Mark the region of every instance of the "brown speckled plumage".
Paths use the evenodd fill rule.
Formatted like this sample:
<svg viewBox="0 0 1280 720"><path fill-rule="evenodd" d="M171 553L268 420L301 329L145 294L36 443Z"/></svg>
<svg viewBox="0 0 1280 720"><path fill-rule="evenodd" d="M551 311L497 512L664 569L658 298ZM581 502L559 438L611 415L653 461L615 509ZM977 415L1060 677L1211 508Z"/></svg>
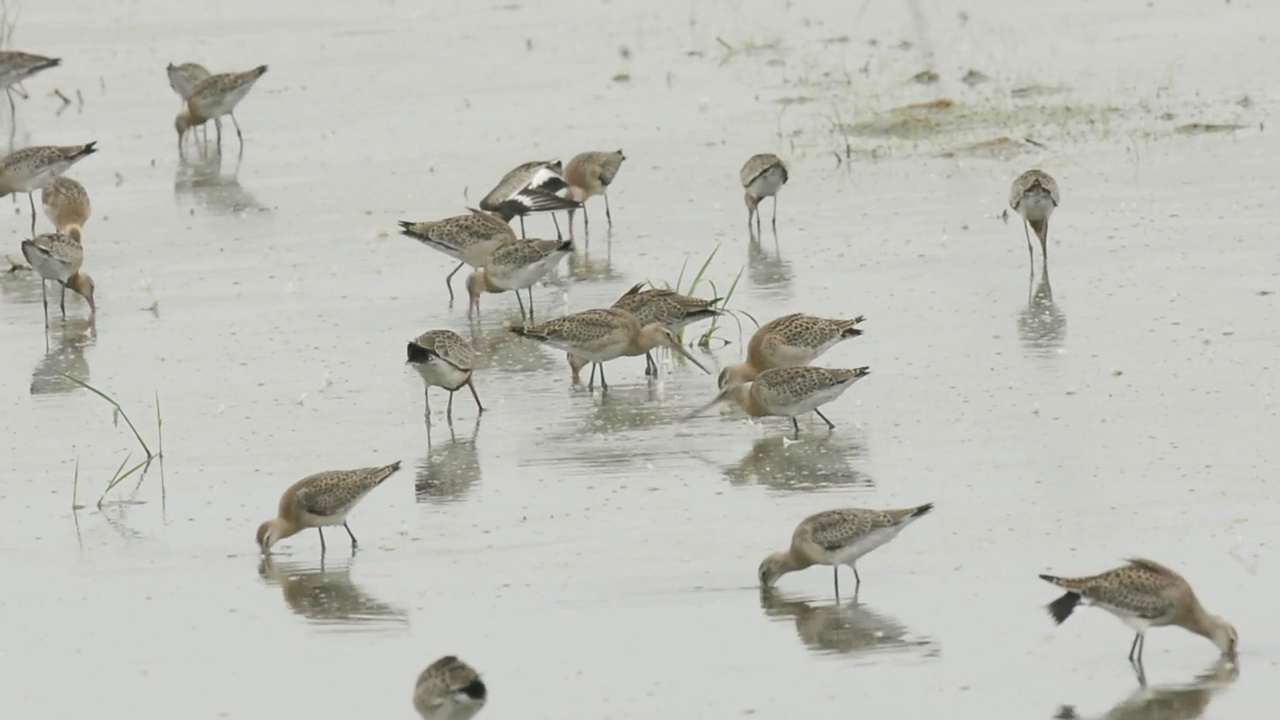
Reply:
<svg viewBox="0 0 1280 720"><path fill-rule="evenodd" d="M642 289L645 283L638 283L617 300L611 307L630 312L638 318L642 324L659 323L676 333L691 323L715 317L721 313L716 307L722 298L707 300L681 294L669 289L659 288ZM567 358L572 374L572 380L576 383L580 381L579 370L589 362L570 353ZM646 353L646 375L657 375L657 366L650 353Z"/></svg>
<svg viewBox="0 0 1280 720"><path fill-rule="evenodd" d="M452 278L465 264L477 269L483 266L492 252L506 242L516 240L516 234L508 224L500 218L487 212L469 208L468 214L449 217L441 220L416 222L400 221L401 233L445 254L460 262L445 278L451 305L455 297L450 283Z"/></svg>
<svg viewBox="0 0 1280 720"><path fill-rule="evenodd" d="M790 366L770 369L758 374L752 382L727 384L715 399L692 414L695 415L714 404L726 401L732 402L752 417L778 416L791 418L795 432L799 433L797 416L813 411L833 430L835 425L817 408L836 399L857 381L869 374L869 367L842 369L807 366Z"/></svg>
<svg viewBox="0 0 1280 720"><path fill-rule="evenodd" d="M430 425L429 390L431 386L442 387L450 393L447 414L448 421L452 423L452 405L454 393L464 386L469 387L481 414L484 410L472 381L474 366L474 352L472 346L461 336L451 330L432 330L422 334L409 343L407 349L407 362L415 367L425 383L426 419Z"/></svg>
<svg viewBox="0 0 1280 720"><path fill-rule="evenodd" d="M614 151L588 151L576 155L565 168L564 177L568 187L568 191L572 199L582 204L585 231L589 225L585 202L590 198L600 194L605 199L607 220L610 227L612 223L608 197L608 189L626 158L621 149ZM570 227L570 237L573 238L573 221L574 209L569 211Z"/></svg>
<svg viewBox="0 0 1280 720"><path fill-rule="evenodd" d="M487 700L487 689L483 681L473 668L455 656L450 655L440 658L425 669L416 680L413 700L415 708L424 720L467 720L479 712Z"/></svg>
<svg viewBox="0 0 1280 720"><path fill-rule="evenodd" d="M60 176L51 184L42 189L41 194L42 205L46 216L58 231L68 235L83 243L82 230L91 213L91 203L86 189L78 182L66 176Z"/></svg>
<svg viewBox="0 0 1280 720"><path fill-rule="evenodd" d="M323 554L325 547L322 527L342 525L351 537L353 552L358 544L348 525L345 517L367 494L400 469L400 460L387 466L322 472L305 477L286 489L279 502L277 517L263 523L258 529L257 540L263 553L267 553L275 542L291 536L304 529L315 527L320 534Z"/></svg>
<svg viewBox="0 0 1280 720"><path fill-rule="evenodd" d="M748 344L746 360L723 369L718 379L719 386L749 381L766 369L809 364L839 342L861 335L863 331L856 326L865 321L865 315L849 319L822 318L801 313L793 313L775 319L761 326L753 335Z"/></svg>
<svg viewBox="0 0 1280 720"><path fill-rule="evenodd" d="M498 293L515 290L523 319L526 315L523 302L518 291L522 289L529 289L544 276L563 258L573 251L573 243L569 240L511 240L494 249L484 263L483 267L468 276L467 285L470 301L468 316L479 311L479 298L483 292ZM531 322L533 317L533 300L531 290L529 294L530 306L527 317Z"/></svg>
<svg viewBox="0 0 1280 720"><path fill-rule="evenodd" d="M1060 195L1057 183L1051 176L1039 169L1033 169L1020 174L1011 184L1009 204L1023 219L1029 255L1033 264L1033 249L1029 234L1026 234L1026 225L1030 226L1037 236L1042 247L1042 258L1047 268L1047 238L1050 217L1060 202Z"/></svg>

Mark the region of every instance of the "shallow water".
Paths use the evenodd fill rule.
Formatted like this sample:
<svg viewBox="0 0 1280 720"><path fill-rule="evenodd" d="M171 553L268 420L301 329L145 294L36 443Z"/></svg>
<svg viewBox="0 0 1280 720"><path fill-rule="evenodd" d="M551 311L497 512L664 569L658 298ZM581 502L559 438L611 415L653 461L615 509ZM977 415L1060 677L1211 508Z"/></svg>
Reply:
<svg viewBox="0 0 1280 720"><path fill-rule="evenodd" d="M77 298L44 335L38 282L20 272L0 278L0 397L10 409L0 441L0 495L9 511L2 610L9 715L54 718L126 706L134 717L409 716L412 680L434 657L455 652L482 671L492 695L482 717L826 717L852 709L872 717L1052 717L1068 705L1080 716L1150 717L1160 702L1219 718L1267 717L1280 643L1267 601L1280 587L1267 561L1280 537L1274 521L1277 253L1268 230L1278 145L1265 124L1275 97L1276 11L1260 4L1118 3L1085 11L984 0L957 11L921 2L917 16L895 3L792 5L724 0L669 6L571 1L552 14L527 6L230 3L211 7L73 2L23 6L16 46L64 58L64 67L31 80L18 112L18 144L99 141L101 151L68 173L88 186L95 208L84 239L101 309L92 333ZM607 396L572 389L563 356L505 332L518 315L511 295L485 295L480 322L468 325L464 301L447 308L447 258L395 233L396 221L462 213L517 161L618 147L629 156L611 192L613 232L593 199L591 241L536 296L539 318L608 304L636 281L687 278L718 245L709 274L723 291L744 268L730 305L765 319L790 311L867 316L866 335L829 351L821 365L870 365L874 373L825 410L838 429L803 419L798 443L782 418L749 423L729 411L680 420L714 394L714 379L676 362L650 387L639 358L610 363ZM1148 554L1185 572L1209 608L1230 618L1242 636L1239 678L1200 682L1216 655L1205 640L1169 629L1150 635L1145 696L1122 658L1131 637L1117 621L1090 609L1056 630L1041 608L1056 595L1036 574L1098 571L1131 554ZM810 512L844 505L903 506L933 501L937 510L861 563L860 604L834 603L828 569L788 575L770 597L755 588L754 568ZM224 71L271 66L237 114L248 142L239 168L179 165L164 64L190 60ZM351 515L358 556L332 531L323 569L314 533L295 536L263 567L251 537L289 483L314 471L396 461L405 466ZM405 340L438 326L470 336L484 360L475 382L488 410L480 421L466 392L456 398L452 432L438 390L429 447L419 378L403 365ZM1052 171L1064 190L1051 232L1051 288L1029 279L1019 223L1001 220L1011 178L1032 164ZM779 151L793 164L774 235L750 242L735 174L750 153ZM101 512L92 505L136 441L105 402L57 374L81 376L118 399L150 443L160 400L165 467L113 491ZM964 112L931 121L912 137L847 134L840 129L944 96ZM732 343L701 358L712 370L739 359L743 338L731 322L718 334ZM1012 160L963 149L1004 136L1018 149ZM29 219L18 198L6 253L16 256ZM1243 124L1235 133L1177 133L1191 122ZM59 115L52 88L85 98ZM959 79L972 68L993 79L971 89ZM908 81L930 67L941 77L933 86ZM528 220L530 233L554 232L546 217ZM80 512L70 511L78 462Z"/></svg>

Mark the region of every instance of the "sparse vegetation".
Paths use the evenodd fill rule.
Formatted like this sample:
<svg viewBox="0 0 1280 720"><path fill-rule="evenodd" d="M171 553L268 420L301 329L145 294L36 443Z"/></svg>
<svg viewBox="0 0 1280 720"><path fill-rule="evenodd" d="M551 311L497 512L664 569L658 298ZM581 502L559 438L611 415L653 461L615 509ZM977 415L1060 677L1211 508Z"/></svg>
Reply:
<svg viewBox="0 0 1280 720"><path fill-rule="evenodd" d="M156 413L157 451L153 452L118 401L85 381L65 373L58 374L99 396L113 407L113 425L122 418L143 450L146 458L125 469L132 457L132 452L126 455L111 478L95 506L101 508L108 493L123 481L136 473L139 473L139 486L152 462L159 460L160 464L162 489L163 494L163 453L162 418L158 393L156 395ZM73 495L72 504L73 510L82 509L77 500L78 494L79 460L77 458L75 474L73 480Z"/></svg>
<svg viewBox="0 0 1280 720"><path fill-rule="evenodd" d="M712 297L723 297L718 306L723 315L713 318L709 327L694 344L701 348L709 348L712 340L718 340L727 345L731 341L717 336L716 332L720 327L720 317L727 315L733 318L738 328L740 339L742 334L742 317L745 317L758 327L758 321L748 312L731 308L730 303L742 274L743 268L739 270L724 296L720 296L718 288L714 281L706 277L707 270L720 247L718 243L701 265L696 273L691 279L687 288L682 285L688 266L688 258L684 261L674 287L665 283L662 286L687 295L697 296L697 290L704 282L710 287ZM682 329L680 339L684 341ZM651 280L649 284L657 287Z"/></svg>

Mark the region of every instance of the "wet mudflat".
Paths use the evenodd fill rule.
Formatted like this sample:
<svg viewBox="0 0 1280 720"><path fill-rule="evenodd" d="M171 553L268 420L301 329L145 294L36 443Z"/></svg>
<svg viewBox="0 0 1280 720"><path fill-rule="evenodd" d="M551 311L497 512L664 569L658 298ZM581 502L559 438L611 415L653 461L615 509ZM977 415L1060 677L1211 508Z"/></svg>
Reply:
<svg viewBox="0 0 1280 720"><path fill-rule="evenodd" d="M0 498L8 512L4 543L6 708L14 717L65 717L114 706L140 717L411 716L411 681L432 658L455 652L480 669L492 695L482 717L823 717L850 710L877 717L1097 717L1118 706L1138 718L1161 702L1207 718L1265 716L1280 654L1280 631L1271 619L1275 437L1277 254L1271 232L1277 144L1266 124L1276 80L1252 70L1280 60L1260 29L1275 26L1275 9L1185 2L1042 11L994 0L955 10L833 3L788 11L765 2L695 3L672 13L640 2L578 3L552 16L523 5L378 6L257 4L24 6L16 46L64 58L64 67L28 82L33 98L18 105L18 144L99 142L102 151L69 173L89 189L96 213L85 228L86 266L98 282L99 317L91 332L79 299L44 333L38 280L22 272L0 277ZM837 429L803 418L798 442L783 419L749 423L730 411L680 420L715 394L715 378L665 356L662 380L648 385L640 358L610 362L608 395L572 389L563 355L520 340L504 328L519 319L512 295L486 295L476 324L442 286L451 261L394 232L397 222L458 214L518 161L619 147L629 157L611 191L613 232L593 200L591 240L535 295L540 318L608 304L635 282L686 279L718 245L707 275L723 290L743 271L730 305L763 320L788 312L867 317L865 336L835 347L818 364L872 367L872 375L824 410ZM1145 696L1123 660L1131 636L1116 620L1091 609L1056 631L1041 606L1056 596L1036 573L1093 573L1137 553L1177 567L1241 633L1239 678L1219 667L1206 640L1168 629L1149 636ZM933 501L938 509L862 562L859 603L834 602L828 568L787 576L771 596L756 589L755 566L810 512L843 505L906 506ZM311 472L396 461L405 466L351 516L363 547L353 560L338 530L322 567L315 532L294 537L264 566L251 539L287 484ZM248 140L243 162L208 163L178 163L164 64L192 59L222 71L271 66L237 115ZM489 410L479 420L464 391L448 428L439 391L428 445L420 380L404 364L404 341L438 326L471 338L483 360L475 382ZM1001 218L1010 179L1033 164L1053 172L1064 189L1051 233L1049 277L1029 277L1022 228ZM735 173L748 154L771 151L792 163L774 234L750 241ZM80 376L118 399L150 443L159 394L166 468L116 488L100 512L92 504L136 442L106 403L58 374ZM744 339L730 319L704 360L713 370L739 359ZM29 208L17 199L5 253L17 256ZM85 100L58 113L52 88ZM533 217L530 234L554 236L549 218ZM81 511L70 511L77 461Z"/></svg>

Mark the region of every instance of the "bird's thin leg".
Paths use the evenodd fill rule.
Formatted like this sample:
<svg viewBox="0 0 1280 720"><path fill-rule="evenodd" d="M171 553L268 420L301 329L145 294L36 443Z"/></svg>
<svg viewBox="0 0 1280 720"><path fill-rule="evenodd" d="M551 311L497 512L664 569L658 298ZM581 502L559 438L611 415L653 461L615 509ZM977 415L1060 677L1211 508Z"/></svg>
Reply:
<svg viewBox="0 0 1280 720"><path fill-rule="evenodd" d="M795 436L798 440L799 432L798 421L793 415L792 419Z"/></svg>
<svg viewBox="0 0 1280 720"><path fill-rule="evenodd" d="M16 127L16 106L13 97L12 91L12 87L6 89L6 93L8 96L9 102L11 109L11 116L13 119L13 123Z"/></svg>
<svg viewBox="0 0 1280 720"><path fill-rule="evenodd" d="M529 305L529 321L532 322L534 321L534 303L533 299L532 286L528 287Z"/></svg>
<svg viewBox="0 0 1280 720"><path fill-rule="evenodd" d="M454 300L454 293L451 286L452 277L466 264L461 262L446 276L446 285L449 293L450 301L449 307L452 307Z"/></svg>
<svg viewBox="0 0 1280 720"><path fill-rule="evenodd" d="M658 372L656 363L653 358L650 352L646 352L645 356L646 358L646 367L645 374L657 377Z"/></svg>
<svg viewBox="0 0 1280 720"><path fill-rule="evenodd" d="M46 331L48 327L47 284L45 278L41 277L42 289L42 302L44 310L45 325Z"/></svg>
<svg viewBox="0 0 1280 720"><path fill-rule="evenodd" d="M1136 633L1128 655L1128 659L1131 663L1135 661L1135 656L1138 652L1139 644L1142 638L1142 633Z"/></svg>
<svg viewBox="0 0 1280 720"><path fill-rule="evenodd" d="M591 392L594 388L594 382L596 374L596 367L598 363L592 362L591 365L591 373L587 389Z"/></svg>
<svg viewBox="0 0 1280 720"><path fill-rule="evenodd" d="M426 424L430 429L431 423L431 413L429 399L430 394L428 385L424 389L424 399L425 403L424 418Z"/></svg>
<svg viewBox="0 0 1280 720"><path fill-rule="evenodd" d="M468 379L467 384L472 394L478 409L478 413L483 413L485 408L483 406L479 398L475 387L471 379Z"/></svg>
<svg viewBox="0 0 1280 720"><path fill-rule="evenodd" d="M602 392L607 392L608 388L607 382L605 377L605 373L603 367L603 363L598 363L600 371L600 376L602 388Z"/></svg>
<svg viewBox="0 0 1280 720"><path fill-rule="evenodd" d="M28 195L31 208L31 229L32 237L35 237L36 221L36 213L34 205L34 196L33 192L29 192Z"/></svg>
<svg viewBox="0 0 1280 720"><path fill-rule="evenodd" d="M65 320L66 314L65 307L66 285L61 283L60 302L61 315Z"/></svg>
<svg viewBox="0 0 1280 720"><path fill-rule="evenodd" d="M557 232L557 240L563 240L563 237L558 221L554 212L550 213Z"/></svg>
<svg viewBox="0 0 1280 720"><path fill-rule="evenodd" d="M774 197L772 223L773 230L776 232L776 217L778 197L775 193Z"/></svg>
<svg viewBox="0 0 1280 720"><path fill-rule="evenodd" d="M452 405L454 397L454 391L450 391L449 396L447 407L447 421L450 426L452 426Z"/></svg>
<svg viewBox="0 0 1280 720"><path fill-rule="evenodd" d="M216 131L216 148L218 156L221 157L221 123L219 118L214 119Z"/></svg>
<svg viewBox="0 0 1280 720"><path fill-rule="evenodd" d="M347 532L351 540L352 546L352 551L354 552L358 546L358 542L356 538L350 529L347 523L344 521L343 526Z"/></svg>
<svg viewBox="0 0 1280 720"><path fill-rule="evenodd" d="M833 565L833 579L835 591L836 600L839 601L839 590L838 569L839 565Z"/></svg>
<svg viewBox="0 0 1280 720"><path fill-rule="evenodd" d="M234 116L233 112L229 113L236 131L239 142L239 157L242 158L243 154L244 146L242 133L237 120Z"/></svg>
<svg viewBox="0 0 1280 720"><path fill-rule="evenodd" d="M572 241L574 238L574 215L576 211L574 208L569 208L567 212L569 228L569 236Z"/></svg>
<svg viewBox="0 0 1280 720"><path fill-rule="evenodd" d="M851 564L851 568L852 568L855 575L855 597L860 587L860 577L856 568L856 566Z"/></svg>
<svg viewBox="0 0 1280 720"><path fill-rule="evenodd" d="M521 238L524 239L526 238L526 234L525 229L523 215L519 216L521 231Z"/></svg>
<svg viewBox="0 0 1280 720"><path fill-rule="evenodd" d="M1024 234L1026 238L1029 256L1029 262L1034 262L1034 255L1033 246L1030 240L1029 233L1029 224L1024 218Z"/></svg>
<svg viewBox="0 0 1280 720"><path fill-rule="evenodd" d="M322 549L322 560L327 550L324 536L322 527L317 526L317 528L320 538Z"/></svg>
<svg viewBox="0 0 1280 720"><path fill-rule="evenodd" d="M606 190L603 194L606 206L606 215L609 227L612 227L611 213L608 199Z"/></svg>
<svg viewBox="0 0 1280 720"><path fill-rule="evenodd" d="M585 201L582 205L583 218L584 222L584 232L589 238L589 215L587 211L587 207Z"/></svg>
<svg viewBox="0 0 1280 720"><path fill-rule="evenodd" d="M525 320L526 314L522 297L520 291L516 289L515 293L520 307L521 312L522 322Z"/></svg>
<svg viewBox="0 0 1280 720"><path fill-rule="evenodd" d="M1048 224L1046 220L1044 227L1044 233L1039 237L1042 248L1042 267L1045 273L1047 270L1047 240Z"/></svg>
<svg viewBox="0 0 1280 720"><path fill-rule="evenodd" d="M817 409L813 411L828 425L829 429L834 430L835 426L828 418Z"/></svg>

